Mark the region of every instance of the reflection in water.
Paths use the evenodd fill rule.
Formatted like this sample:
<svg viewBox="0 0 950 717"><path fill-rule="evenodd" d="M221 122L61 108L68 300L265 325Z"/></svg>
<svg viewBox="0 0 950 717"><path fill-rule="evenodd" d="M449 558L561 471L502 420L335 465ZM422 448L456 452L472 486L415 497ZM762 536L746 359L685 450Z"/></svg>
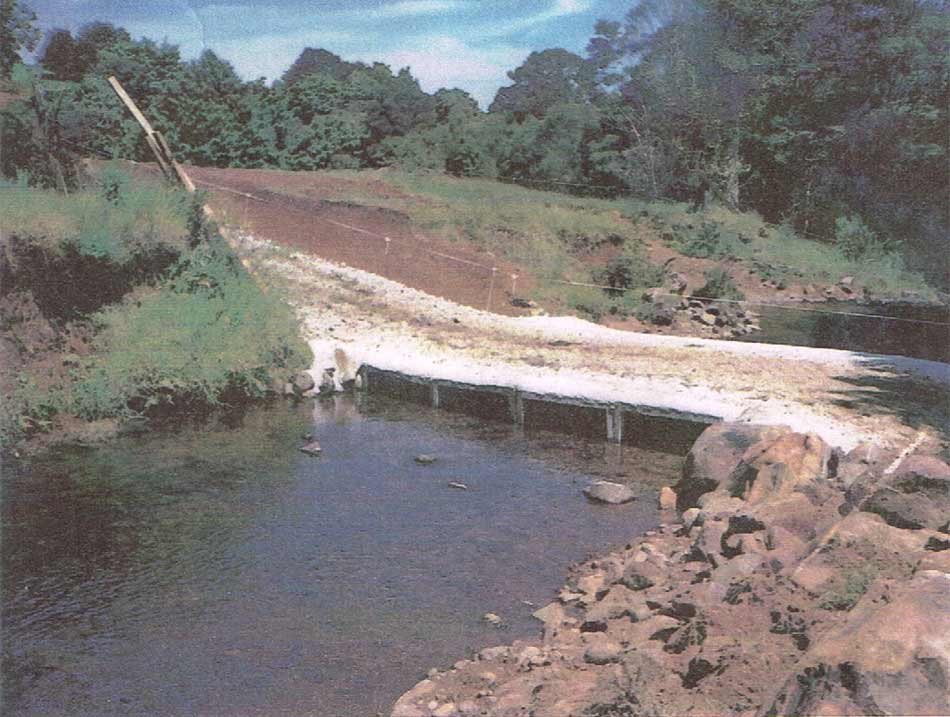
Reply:
<svg viewBox="0 0 950 717"><path fill-rule="evenodd" d="M225 421L125 439L103 448L67 450L5 468L3 504L3 702L5 714L277 714L370 715L385 709L432 665L444 665L473 650L538 632L530 613L553 596L569 563L627 540L655 524L655 489L675 476L681 460L677 456L541 433L527 437L508 426L376 400L358 408L349 398L258 409ZM643 499L627 506L605 507L587 503L579 491L592 474L634 477ZM312 459L296 450L310 431L323 444L324 456ZM487 610L501 614L507 623L502 631L479 620ZM412 457L426 451L440 458L433 466L417 466ZM467 492L447 488L448 481L466 483Z"/></svg>
<svg viewBox="0 0 950 717"><path fill-rule="evenodd" d="M833 303L810 311L768 307L761 307L761 332L743 337L742 341L777 343L840 349L890 355L899 355L946 362L950 362L950 311L944 308L927 306ZM882 315L893 318L849 315L853 313ZM895 319L916 319L924 322L918 323Z"/></svg>

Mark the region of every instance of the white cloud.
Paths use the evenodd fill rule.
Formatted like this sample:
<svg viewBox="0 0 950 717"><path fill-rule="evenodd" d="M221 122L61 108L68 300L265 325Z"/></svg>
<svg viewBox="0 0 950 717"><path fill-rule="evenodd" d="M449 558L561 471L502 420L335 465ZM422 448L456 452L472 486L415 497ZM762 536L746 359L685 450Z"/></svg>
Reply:
<svg viewBox="0 0 950 717"><path fill-rule="evenodd" d="M553 4L543 11L502 23L468 28L467 35L484 39L506 37L530 29L538 25L555 19L588 11L592 5L592 0L554 0Z"/></svg>
<svg viewBox="0 0 950 717"><path fill-rule="evenodd" d="M428 15L457 10L463 8L465 4L456 0L403 0L393 4L385 5L375 10L362 14L373 19L388 19L424 15Z"/></svg>
<svg viewBox="0 0 950 717"><path fill-rule="evenodd" d="M424 91L433 92L443 87L448 88L458 87L471 93L482 107L486 107L493 99L498 87L507 83L507 71L521 64L529 53L527 49L504 45L480 48L472 47L457 37L442 35L415 37L405 44L422 49L396 49L388 51L373 50L349 55L346 59L386 62L395 72L408 65Z"/></svg>

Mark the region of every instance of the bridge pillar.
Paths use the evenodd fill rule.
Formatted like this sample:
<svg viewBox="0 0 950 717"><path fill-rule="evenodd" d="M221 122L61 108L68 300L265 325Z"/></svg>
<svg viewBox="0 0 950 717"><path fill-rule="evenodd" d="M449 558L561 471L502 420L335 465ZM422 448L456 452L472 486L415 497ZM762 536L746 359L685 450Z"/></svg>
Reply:
<svg viewBox="0 0 950 717"><path fill-rule="evenodd" d="M431 401L432 408L438 409L440 406L439 385L434 381L430 383Z"/></svg>
<svg viewBox="0 0 950 717"><path fill-rule="evenodd" d="M512 420L515 426L522 427L524 423L525 414L524 403L520 390L514 388L509 396L509 403Z"/></svg>
<svg viewBox="0 0 950 717"><path fill-rule="evenodd" d="M606 408L606 424L607 442L618 443L622 443L623 429L623 412L621 408L614 406Z"/></svg>

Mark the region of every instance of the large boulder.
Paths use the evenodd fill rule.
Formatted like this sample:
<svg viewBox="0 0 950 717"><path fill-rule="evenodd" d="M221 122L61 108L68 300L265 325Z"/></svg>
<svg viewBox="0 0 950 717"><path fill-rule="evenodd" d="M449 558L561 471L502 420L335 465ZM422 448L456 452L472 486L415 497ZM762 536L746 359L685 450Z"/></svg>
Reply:
<svg viewBox="0 0 950 717"><path fill-rule="evenodd" d="M791 430L786 427L767 426L724 422L712 425L701 434L688 453L684 466L682 478L674 487L677 498L677 510L682 511L697 506L700 496L714 490L734 472L742 460L743 456L750 447L766 439L775 438Z"/></svg>
<svg viewBox="0 0 950 717"><path fill-rule="evenodd" d="M729 478L728 489L733 496L741 497L752 503L759 503L775 497L784 497L827 477L832 450L818 435L787 432L775 438L765 439L748 448L743 455L740 463Z"/></svg>
<svg viewBox="0 0 950 717"><path fill-rule="evenodd" d="M838 715L879 714L922 715L950 714L950 575L935 571L924 571L916 574L908 584L887 603L865 598L858 604L845 623L822 636L808 651L794 674L787 679L774 698L763 705L759 715Z"/></svg>
<svg viewBox="0 0 950 717"><path fill-rule="evenodd" d="M909 529L927 528L950 533L950 466L933 456L910 456L901 463L893 474L882 479L876 486L876 490L860 504L861 510L878 514L889 524L895 527Z"/></svg>

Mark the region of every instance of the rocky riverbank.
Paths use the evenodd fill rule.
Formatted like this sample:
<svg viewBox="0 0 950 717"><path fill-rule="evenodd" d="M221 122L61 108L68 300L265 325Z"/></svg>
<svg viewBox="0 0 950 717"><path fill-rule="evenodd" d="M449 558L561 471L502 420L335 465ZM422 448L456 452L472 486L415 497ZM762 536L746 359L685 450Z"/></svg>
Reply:
<svg viewBox="0 0 950 717"><path fill-rule="evenodd" d="M489 648L442 671L435 670L396 702L391 717L449 717L455 715L566 717L639 715L950 714L950 466L935 456L862 444L845 454L815 435L775 426L723 423L709 428L692 447L664 524L616 552L575 568L555 601L536 612L544 628L538 639Z"/></svg>

